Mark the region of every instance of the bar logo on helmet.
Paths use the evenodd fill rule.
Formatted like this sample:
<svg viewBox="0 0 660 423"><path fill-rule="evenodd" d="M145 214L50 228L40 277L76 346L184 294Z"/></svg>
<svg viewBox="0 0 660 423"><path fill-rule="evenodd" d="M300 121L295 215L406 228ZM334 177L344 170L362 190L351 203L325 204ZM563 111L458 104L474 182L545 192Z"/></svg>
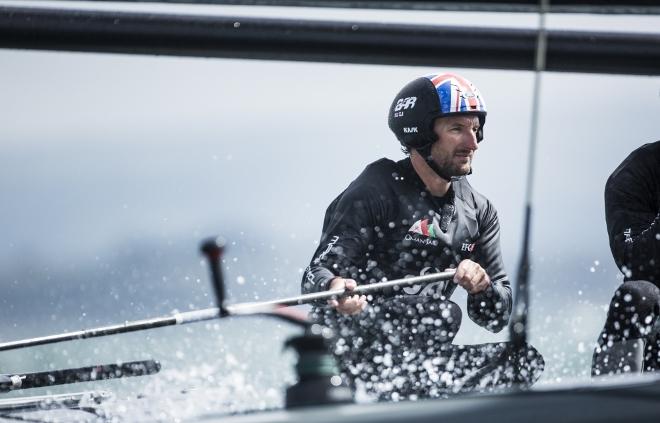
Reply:
<svg viewBox="0 0 660 423"><path fill-rule="evenodd" d="M403 109L410 109L414 108L417 100L417 97L405 97L407 98L402 98L398 99L394 109L395 113Z"/></svg>

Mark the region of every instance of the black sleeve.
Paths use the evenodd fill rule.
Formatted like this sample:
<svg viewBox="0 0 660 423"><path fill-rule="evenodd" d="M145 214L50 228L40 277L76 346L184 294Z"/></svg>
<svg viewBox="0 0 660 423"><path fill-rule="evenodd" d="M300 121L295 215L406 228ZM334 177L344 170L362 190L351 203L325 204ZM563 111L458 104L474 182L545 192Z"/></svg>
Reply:
<svg viewBox="0 0 660 423"><path fill-rule="evenodd" d="M331 279L337 276L354 279L359 284L366 276L370 254L373 250L374 228L379 225L387 211L389 201L384 196L381 189L364 181L365 176L361 175L338 197L331 204L327 209L324 221L321 240L310 264L305 270L302 281L302 293L308 293L326 290Z"/></svg>
<svg viewBox="0 0 660 423"><path fill-rule="evenodd" d="M660 201L657 194L650 185L653 180L653 173L643 168L638 160L629 162L626 166L618 168L607 181L605 191L605 202L606 220L611 250L615 261L620 270L624 273L626 280L646 280L656 283L660 283L660 213Z"/></svg>
<svg viewBox="0 0 660 423"><path fill-rule="evenodd" d="M496 211L490 202L486 200L486 207L482 210L483 216L479 219L481 235L477 241L477 253L474 260L483 267L491 279L491 286L486 290L477 294L468 294L468 315L475 323L493 332L500 332L508 323L512 305L512 295L510 283L504 269L500 245L500 229Z"/></svg>

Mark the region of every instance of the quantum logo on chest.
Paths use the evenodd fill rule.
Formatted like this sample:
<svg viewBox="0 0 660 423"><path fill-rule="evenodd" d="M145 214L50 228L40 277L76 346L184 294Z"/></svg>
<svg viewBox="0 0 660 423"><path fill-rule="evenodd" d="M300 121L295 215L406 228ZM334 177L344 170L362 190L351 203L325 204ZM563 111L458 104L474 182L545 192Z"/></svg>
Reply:
<svg viewBox="0 0 660 423"><path fill-rule="evenodd" d="M439 244L437 237L439 230L436 223L427 219L420 219L411 226L404 238L405 241L414 242L426 246L430 245L434 246L438 246Z"/></svg>
<svg viewBox="0 0 660 423"><path fill-rule="evenodd" d="M424 246L432 245L433 246L438 246L440 242L436 239L426 237L414 236L410 234L406 234L404 238L404 240L414 242Z"/></svg>

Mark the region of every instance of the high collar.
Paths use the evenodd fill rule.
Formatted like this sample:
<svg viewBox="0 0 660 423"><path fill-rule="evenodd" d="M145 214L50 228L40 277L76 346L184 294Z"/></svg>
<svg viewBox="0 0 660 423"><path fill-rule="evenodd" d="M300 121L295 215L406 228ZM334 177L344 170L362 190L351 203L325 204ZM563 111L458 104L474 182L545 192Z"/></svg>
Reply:
<svg viewBox="0 0 660 423"><path fill-rule="evenodd" d="M450 186L447 192L444 196L435 196L430 193L427 188L426 185L414 168L409 157L403 159L398 161L397 164L401 171L402 175L412 181L417 188L424 192L430 197L436 200L440 200L444 201L449 200L453 202L455 196L454 187L456 180L452 179Z"/></svg>

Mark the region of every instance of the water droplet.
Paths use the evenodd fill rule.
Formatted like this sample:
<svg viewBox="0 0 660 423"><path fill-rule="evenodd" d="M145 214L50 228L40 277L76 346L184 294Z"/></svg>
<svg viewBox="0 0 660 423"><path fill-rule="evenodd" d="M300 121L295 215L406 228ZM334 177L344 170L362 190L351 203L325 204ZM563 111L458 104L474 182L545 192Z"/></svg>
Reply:
<svg viewBox="0 0 660 423"><path fill-rule="evenodd" d="M245 279L243 276L238 276L236 280L237 280L237 283L241 285L245 283L246 280Z"/></svg>

